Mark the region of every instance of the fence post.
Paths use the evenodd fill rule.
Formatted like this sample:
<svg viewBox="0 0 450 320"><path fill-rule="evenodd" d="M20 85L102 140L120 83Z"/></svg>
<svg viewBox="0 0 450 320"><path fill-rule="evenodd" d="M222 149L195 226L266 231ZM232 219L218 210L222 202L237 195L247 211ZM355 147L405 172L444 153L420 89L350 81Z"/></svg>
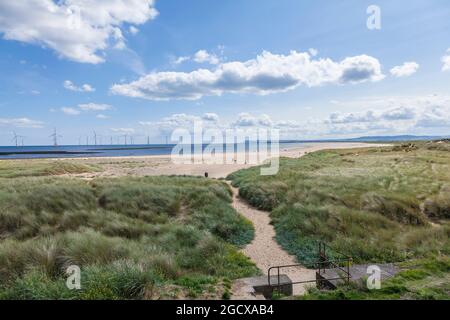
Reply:
<svg viewBox="0 0 450 320"><path fill-rule="evenodd" d="M347 261L347 284L351 283L350 282L350 262L351 258L348 258Z"/></svg>

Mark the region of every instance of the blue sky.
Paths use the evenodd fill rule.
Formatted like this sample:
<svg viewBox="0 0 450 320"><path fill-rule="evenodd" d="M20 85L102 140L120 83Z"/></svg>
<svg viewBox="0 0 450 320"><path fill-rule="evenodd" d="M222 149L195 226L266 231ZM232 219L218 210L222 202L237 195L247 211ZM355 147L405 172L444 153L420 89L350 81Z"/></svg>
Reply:
<svg viewBox="0 0 450 320"><path fill-rule="evenodd" d="M49 0L22 0L26 5L0 0L0 145L12 145L12 130L25 137L25 144L49 144L54 126L61 133L63 144L75 144L96 132L106 140L124 134L134 135L137 142L144 142L149 135L153 142L161 142L171 129L203 118L211 127L267 126L279 128L285 138L313 138L348 137L376 134L449 134L450 118L450 96L448 92L450 80L450 5L447 0L375 1L349 0L345 1L251 0L210 1L206 0L183 1L179 0L88 1L68 0L56 3ZM369 30L366 25L368 5L376 4L381 10L381 30ZM77 28L67 24L67 10L80 13Z"/></svg>

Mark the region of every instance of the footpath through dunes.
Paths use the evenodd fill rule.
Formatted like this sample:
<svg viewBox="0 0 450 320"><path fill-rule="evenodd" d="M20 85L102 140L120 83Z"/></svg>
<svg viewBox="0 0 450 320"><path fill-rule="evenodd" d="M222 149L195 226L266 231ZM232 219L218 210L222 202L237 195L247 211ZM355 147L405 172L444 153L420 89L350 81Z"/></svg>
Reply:
<svg viewBox="0 0 450 320"><path fill-rule="evenodd" d="M233 206L237 212L241 214L253 223L255 231L254 240L241 251L254 262L263 274L267 276L268 269L273 266L288 265L292 265L298 263L295 257L287 253L275 240L275 231L268 213L254 208L249 205L242 199L238 196L238 189L231 186L233 193ZM315 280L315 270L304 268L304 267L283 268L280 273L285 274L294 282L310 280ZM241 299L252 298L244 284L237 280L233 288L233 299ZM308 286L314 286L313 282L308 284L298 284L293 286L293 295L299 295L304 294Z"/></svg>

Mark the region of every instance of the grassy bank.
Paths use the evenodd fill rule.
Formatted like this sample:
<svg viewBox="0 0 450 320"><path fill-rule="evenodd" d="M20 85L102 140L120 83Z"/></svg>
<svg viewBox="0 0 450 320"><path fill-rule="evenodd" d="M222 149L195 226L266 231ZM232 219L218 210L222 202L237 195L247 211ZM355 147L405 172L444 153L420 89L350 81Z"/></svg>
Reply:
<svg viewBox="0 0 450 320"><path fill-rule="evenodd" d="M0 160L0 178L13 178L22 177L45 176L85 173L92 172L100 170L99 167L90 165L71 163L64 160Z"/></svg>
<svg viewBox="0 0 450 320"><path fill-rule="evenodd" d="M340 251L352 256L356 262L396 262L418 257L432 257L449 254L450 216L450 161L449 142L398 145L393 147L323 151L309 154L299 159L282 159L279 173L274 176L259 176L259 167L240 171L229 177L240 190L240 194L254 206L270 211L277 233L277 241L302 262L315 261L318 241L324 241Z"/></svg>
<svg viewBox="0 0 450 320"><path fill-rule="evenodd" d="M237 247L250 241L253 236L253 227L232 209L229 189L224 183L201 178L183 177L160 177L99 179L88 182L84 180L49 177L18 177L14 174L8 174L11 178L0 178L0 299L149 299L191 297L220 297L229 295L230 279L248 276L258 273L256 267L245 257L237 251ZM81 290L68 290L65 285L66 277L65 272L68 265L78 265L81 269Z"/></svg>

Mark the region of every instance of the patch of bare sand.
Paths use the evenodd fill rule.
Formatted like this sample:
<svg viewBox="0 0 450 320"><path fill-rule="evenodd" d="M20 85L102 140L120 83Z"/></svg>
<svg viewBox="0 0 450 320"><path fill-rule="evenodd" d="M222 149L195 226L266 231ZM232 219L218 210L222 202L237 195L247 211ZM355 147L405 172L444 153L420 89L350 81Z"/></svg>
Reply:
<svg viewBox="0 0 450 320"><path fill-rule="evenodd" d="M101 170L96 172L62 175L67 176L79 177L86 179L92 179L98 177L146 176L165 175L180 175L203 176L207 171L210 178L223 178L236 171L254 166L253 164L241 164L237 163L229 164L184 164L174 163L168 154L162 156L106 157L66 159L58 159L54 161L69 161L75 163L100 166ZM326 149L335 149L369 147L385 146L381 145L362 143L312 143L301 147L287 148L280 149L280 157L298 158L308 153Z"/></svg>

